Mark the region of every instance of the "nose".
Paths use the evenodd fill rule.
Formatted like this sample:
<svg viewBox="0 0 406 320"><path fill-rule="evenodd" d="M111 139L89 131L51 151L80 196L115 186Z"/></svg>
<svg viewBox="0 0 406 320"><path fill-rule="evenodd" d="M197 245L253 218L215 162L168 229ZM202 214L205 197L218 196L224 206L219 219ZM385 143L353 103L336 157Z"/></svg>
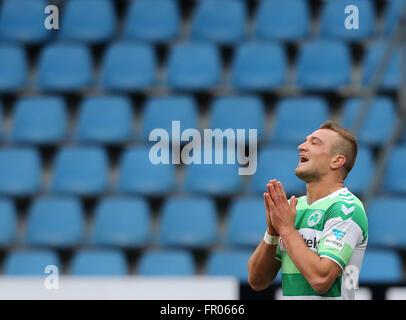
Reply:
<svg viewBox="0 0 406 320"><path fill-rule="evenodd" d="M301 143L298 147L297 147L299 151L305 151L306 149L306 142Z"/></svg>

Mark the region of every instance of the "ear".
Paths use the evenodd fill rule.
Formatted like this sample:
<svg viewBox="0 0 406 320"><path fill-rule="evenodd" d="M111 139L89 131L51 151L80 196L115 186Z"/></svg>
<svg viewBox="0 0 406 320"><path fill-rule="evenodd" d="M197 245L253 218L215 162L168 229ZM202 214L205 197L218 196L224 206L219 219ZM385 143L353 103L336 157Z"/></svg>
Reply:
<svg viewBox="0 0 406 320"><path fill-rule="evenodd" d="M346 163L346 159L344 155L335 155L330 165L332 169L337 169L341 167Z"/></svg>

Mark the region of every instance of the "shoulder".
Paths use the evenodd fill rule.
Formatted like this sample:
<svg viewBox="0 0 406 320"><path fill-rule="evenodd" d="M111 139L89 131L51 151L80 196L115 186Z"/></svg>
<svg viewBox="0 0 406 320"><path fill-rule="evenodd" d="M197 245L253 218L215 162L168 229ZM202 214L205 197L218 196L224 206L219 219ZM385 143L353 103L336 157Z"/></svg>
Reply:
<svg viewBox="0 0 406 320"><path fill-rule="evenodd" d="M368 230L368 222L365 210L363 204L360 199L351 193L347 191L347 194L339 194L332 200L334 200L328 208L326 212L325 218L325 222L331 219L335 218L341 221L348 221L350 224L350 221L356 223L362 231L364 238L367 236Z"/></svg>

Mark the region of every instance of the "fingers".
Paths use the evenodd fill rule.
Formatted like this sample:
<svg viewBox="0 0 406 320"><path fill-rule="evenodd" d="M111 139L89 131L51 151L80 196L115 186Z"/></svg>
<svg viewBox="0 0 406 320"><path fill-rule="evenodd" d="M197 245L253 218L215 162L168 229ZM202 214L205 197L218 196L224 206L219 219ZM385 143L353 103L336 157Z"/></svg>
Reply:
<svg viewBox="0 0 406 320"><path fill-rule="evenodd" d="M298 202L297 198L293 195L292 195L290 199L290 205L292 208L296 208L296 206Z"/></svg>
<svg viewBox="0 0 406 320"><path fill-rule="evenodd" d="M287 197L281 182L279 181L278 181L275 186L277 194L279 199L285 202L286 200L287 202Z"/></svg>

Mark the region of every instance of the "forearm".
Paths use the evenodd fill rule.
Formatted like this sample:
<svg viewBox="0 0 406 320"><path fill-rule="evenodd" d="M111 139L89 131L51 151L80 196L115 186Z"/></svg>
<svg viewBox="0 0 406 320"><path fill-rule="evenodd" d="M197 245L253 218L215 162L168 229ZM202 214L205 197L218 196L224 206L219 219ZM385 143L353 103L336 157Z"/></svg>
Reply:
<svg viewBox="0 0 406 320"><path fill-rule="evenodd" d="M275 258L276 250L278 245L269 245L262 239L259 245L251 256L248 262L248 270L249 274L248 281L251 287L255 290L262 290L267 288L272 282L275 278L280 268L280 261Z"/></svg>
<svg viewBox="0 0 406 320"><path fill-rule="evenodd" d="M308 248L304 242L302 236L293 228L290 229L281 233L283 244L291 260L313 288L317 291L324 291L320 289L321 286L325 288L325 283L330 281L328 280L331 269L325 259L319 257L319 255Z"/></svg>

